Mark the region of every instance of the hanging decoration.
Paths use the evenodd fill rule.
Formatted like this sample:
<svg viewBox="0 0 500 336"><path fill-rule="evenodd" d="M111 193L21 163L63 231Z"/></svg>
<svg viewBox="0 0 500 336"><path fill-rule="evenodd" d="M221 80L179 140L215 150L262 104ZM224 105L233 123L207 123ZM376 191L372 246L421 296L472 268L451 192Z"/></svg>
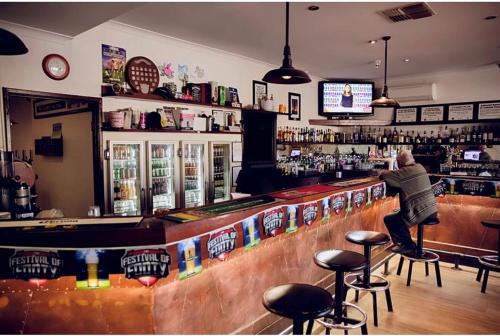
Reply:
<svg viewBox="0 0 500 336"><path fill-rule="evenodd" d="M211 260L216 258L221 261L225 261L228 257L230 252L234 250L236 246L237 232L233 226L222 229L218 231L214 232L209 235L209 239L207 245L208 255Z"/></svg>
<svg viewBox="0 0 500 336"><path fill-rule="evenodd" d="M177 249L178 253L177 257L178 261L179 279L182 280L200 273L202 272L201 254L200 237L199 236L191 238L182 241L178 243Z"/></svg>
<svg viewBox="0 0 500 336"><path fill-rule="evenodd" d="M169 255L164 247L158 247L156 248L143 248L127 249L121 259L121 266L124 272L126 278L130 278L137 279L142 284L146 286L150 286L155 284L159 278L167 277L169 273L169 266L171 263L171 256Z"/></svg>
<svg viewBox="0 0 500 336"><path fill-rule="evenodd" d="M332 197L333 203L334 204L332 204L334 212L338 215L344 209L345 205L345 193L343 192L341 193L334 194Z"/></svg>
<svg viewBox="0 0 500 336"><path fill-rule="evenodd" d="M244 244L245 249L248 250L260 243L260 235L258 221L258 215L254 215L242 221Z"/></svg>
<svg viewBox="0 0 500 336"><path fill-rule="evenodd" d="M15 279L20 279L28 281L39 286L43 284L48 280L57 278L60 276L63 262L57 251L47 250L15 250L14 254L9 259L9 266L11 270L11 273Z"/></svg>
<svg viewBox="0 0 500 336"><path fill-rule="evenodd" d="M356 190L352 192L353 194L353 201L357 208L360 208L363 203L364 203L366 194L366 190L364 188L362 189Z"/></svg>
<svg viewBox="0 0 500 336"><path fill-rule="evenodd" d="M326 224L329 223L330 219L332 204L332 198L329 196L324 198L321 200L322 218L321 216L322 224Z"/></svg>
<svg viewBox="0 0 500 336"><path fill-rule="evenodd" d="M106 258L107 251L93 248L78 250L75 251L75 259L76 263L75 267L76 271L76 289L86 289L109 288L110 286L108 266Z"/></svg>
<svg viewBox="0 0 500 336"><path fill-rule="evenodd" d="M297 205L290 205L286 207L287 209L287 220L286 233L292 233L297 231L298 229L298 210L299 206Z"/></svg>
<svg viewBox="0 0 500 336"><path fill-rule="evenodd" d="M263 217L262 221L264 232L266 236L274 237L279 229L281 229L283 222L283 210L281 206L276 208L270 209L265 211Z"/></svg>
<svg viewBox="0 0 500 336"><path fill-rule="evenodd" d="M317 216L318 207L316 201L304 204L302 213L303 217L303 223L307 225L310 225L316 220Z"/></svg>
<svg viewBox="0 0 500 336"><path fill-rule="evenodd" d="M371 186L371 192L373 200L376 200L381 199L384 193L384 182Z"/></svg>

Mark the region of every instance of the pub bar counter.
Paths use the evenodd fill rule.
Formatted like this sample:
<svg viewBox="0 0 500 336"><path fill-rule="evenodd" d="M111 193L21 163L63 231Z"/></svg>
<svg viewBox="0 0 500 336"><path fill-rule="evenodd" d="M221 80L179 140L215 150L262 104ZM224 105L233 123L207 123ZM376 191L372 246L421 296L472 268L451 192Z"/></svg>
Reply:
<svg viewBox="0 0 500 336"><path fill-rule="evenodd" d="M332 291L333 274L314 265L312 255L317 251L327 249L346 249L362 253L362 247L345 241L345 233L352 230L369 230L386 232L382 218L399 206L397 197L385 196L385 184L373 177L294 189L173 213L172 218L186 218L189 214L191 219L183 223L153 218L115 219L32 221L11 221L0 230L0 259L2 272L0 324L4 333L158 333L189 334L232 333L253 334L261 332L276 333L288 327L292 322L268 313L260 302L265 289L281 283L307 283L317 285ZM75 287L75 269L64 267L60 277L40 284L30 281L12 279L9 257L24 247L31 249L49 249L62 255L76 249L101 248L116 256L109 258L110 288L95 290L80 290ZM439 198L440 225L425 232L430 246L445 251L481 255L486 250L496 250L496 241L488 239L480 222L493 216L500 202L497 198L449 194ZM171 259L169 274L151 285L125 277L119 263L125 249L166 245ZM209 235L228 228L236 229L235 249L227 255L225 261L209 257L207 246ZM178 257L184 258L178 251L179 242L192 237L199 237L201 254L201 274L198 264L186 265L182 272L193 272L187 279L179 280ZM382 262L391 254L386 244L373 249L372 265ZM260 241L249 239L249 229L243 232L242 221L255 225ZM282 213L281 228L277 222L263 218L266 213L276 220L276 208ZM286 233L287 228L292 231L296 226L297 232ZM255 246L245 249L244 243Z"/></svg>

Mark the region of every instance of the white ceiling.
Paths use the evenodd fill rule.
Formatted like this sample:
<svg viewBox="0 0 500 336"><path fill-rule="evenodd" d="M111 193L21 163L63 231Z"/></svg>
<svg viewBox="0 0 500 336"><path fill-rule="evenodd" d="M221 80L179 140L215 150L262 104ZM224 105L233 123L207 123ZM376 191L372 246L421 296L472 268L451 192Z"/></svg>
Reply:
<svg viewBox="0 0 500 336"><path fill-rule="evenodd" d="M323 78L379 78L383 76L383 68L375 69L375 59L383 59L383 42L371 46L368 41L386 35L392 35L389 45L389 76L398 76L476 67L493 63L500 63L500 2L480 3L429 3L437 15L419 20L391 23L379 15L378 11L409 3L373 3L330 3L320 2L320 11L312 12L306 8L313 3L293 2L290 6L291 18L290 45L295 66ZM68 17L39 15L42 9L52 11L55 4L15 4L16 10L9 9L14 4L0 4L0 19L11 21L70 35L89 29L100 21L113 17L117 21L170 36L224 50L273 64L281 64L284 41L284 3L226 3L147 3L139 6L133 3L89 3L83 4L73 3L57 4L64 7ZM482 20L488 15L497 15L499 19L488 21ZM403 62L403 58L409 58L410 62Z"/></svg>

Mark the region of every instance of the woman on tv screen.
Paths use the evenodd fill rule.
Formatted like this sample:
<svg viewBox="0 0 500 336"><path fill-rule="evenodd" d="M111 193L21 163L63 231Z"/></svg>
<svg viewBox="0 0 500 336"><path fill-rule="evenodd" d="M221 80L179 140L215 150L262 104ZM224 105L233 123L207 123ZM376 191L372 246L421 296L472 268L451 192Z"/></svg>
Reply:
<svg viewBox="0 0 500 336"><path fill-rule="evenodd" d="M352 108L353 106L353 98L352 89L350 85L349 84L345 84L341 98L340 106L341 105L343 107Z"/></svg>

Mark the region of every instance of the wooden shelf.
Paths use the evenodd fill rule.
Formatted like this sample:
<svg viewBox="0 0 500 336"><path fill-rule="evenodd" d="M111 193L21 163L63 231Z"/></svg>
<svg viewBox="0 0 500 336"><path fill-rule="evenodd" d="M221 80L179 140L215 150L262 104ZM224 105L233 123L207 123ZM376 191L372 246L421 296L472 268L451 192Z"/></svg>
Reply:
<svg viewBox="0 0 500 336"><path fill-rule="evenodd" d="M187 130L165 129L122 129L110 128L106 128L102 127L100 131L113 132L142 132L163 133L190 133L194 134L198 133L203 134L242 134L242 132L232 132L228 131L220 132L213 132L199 131Z"/></svg>
<svg viewBox="0 0 500 336"><path fill-rule="evenodd" d="M121 99L127 99L147 101L166 102L176 104L180 104L193 105L205 107L210 107L214 109L226 109L241 110L241 107L224 106L208 104L203 104L198 102L187 100L175 99L171 99L165 98L161 96L152 94L144 94L131 92L127 92L123 94L117 94L113 92L110 92L103 87L101 96L103 97Z"/></svg>
<svg viewBox="0 0 500 336"><path fill-rule="evenodd" d="M343 120L338 119L334 120L324 119L309 119L309 125L328 126L334 126L343 127L350 126L348 127L357 126L388 126L392 124L392 120L382 120L360 119L341 119Z"/></svg>

